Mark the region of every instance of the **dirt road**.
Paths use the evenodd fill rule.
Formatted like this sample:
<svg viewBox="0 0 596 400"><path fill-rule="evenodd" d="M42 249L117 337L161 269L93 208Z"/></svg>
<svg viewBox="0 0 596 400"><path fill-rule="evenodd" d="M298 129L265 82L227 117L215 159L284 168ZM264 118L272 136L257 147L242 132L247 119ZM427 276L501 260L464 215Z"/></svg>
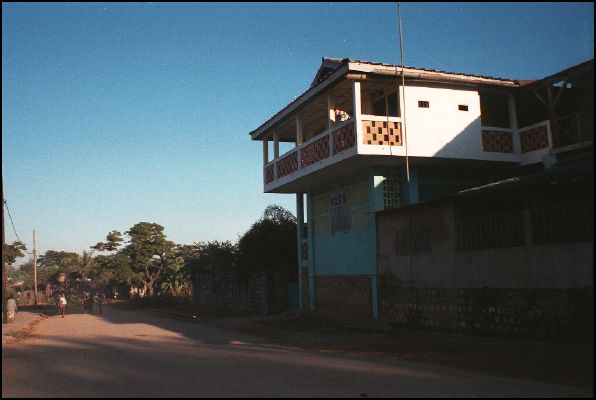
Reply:
<svg viewBox="0 0 596 400"><path fill-rule="evenodd" d="M7 345L3 352L2 375L2 397L310 397L592 397L591 389L496 377L454 369L425 365L387 357L338 352L317 351L273 344L266 339L208 326L197 322L186 322L161 317L148 312L130 311L107 307L103 315L69 314L64 319L55 316L44 319L37 324L32 336Z"/></svg>

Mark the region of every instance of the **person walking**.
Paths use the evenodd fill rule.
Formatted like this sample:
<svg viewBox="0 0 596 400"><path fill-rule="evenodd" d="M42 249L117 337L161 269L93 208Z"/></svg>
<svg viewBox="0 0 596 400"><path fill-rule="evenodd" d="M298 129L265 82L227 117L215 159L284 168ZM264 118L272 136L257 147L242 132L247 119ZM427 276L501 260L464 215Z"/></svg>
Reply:
<svg viewBox="0 0 596 400"><path fill-rule="evenodd" d="M101 314L103 313L102 308L102 298L99 293L97 293L93 296L93 300L95 304L96 303L99 309L99 313Z"/></svg>
<svg viewBox="0 0 596 400"><path fill-rule="evenodd" d="M84 313L87 313L92 314L92 298L90 292L89 294L85 293L83 299L82 303L83 307Z"/></svg>
<svg viewBox="0 0 596 400"><path fill-rule="evenodd" d="M13 295L11 293L7 301L7 318L9 323L14 321L15 316L18 308L15 300Z"/></svg>
<svg viewBox="0 0 596 400"><path fill-rule="evenodd" d="M62 316L63 319L65 315L65 311L67 306L67 302L65 294L61 291L59 295L58 301L58 305L57 303L59 314L63 315Z"/></svg>

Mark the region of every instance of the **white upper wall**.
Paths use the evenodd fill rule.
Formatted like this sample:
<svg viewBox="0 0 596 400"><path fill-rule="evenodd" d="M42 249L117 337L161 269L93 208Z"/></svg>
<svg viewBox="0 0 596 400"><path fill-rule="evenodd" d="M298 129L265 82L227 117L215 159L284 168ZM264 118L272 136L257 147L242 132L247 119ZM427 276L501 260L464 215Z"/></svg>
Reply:
<svg viewBox="0 0 596 400"><path fill-rule="evenodd" d="M456 89L422 86L406 86L401 99L401 115L402 125L405 121L405 132L408 155L419 157L433 157L465 159L515 162L519 162L519 154L513 154L490 152L483 152L480 101L480 96L478 90L468 89ZM359 154L380 154L405 155L405 146L393 146L390 150L389 146L359 146ZM418 101L425 101L429 103L429 108L423 108L419 107ZM468 106L468 111L460 111L458 105Z"/></svg>

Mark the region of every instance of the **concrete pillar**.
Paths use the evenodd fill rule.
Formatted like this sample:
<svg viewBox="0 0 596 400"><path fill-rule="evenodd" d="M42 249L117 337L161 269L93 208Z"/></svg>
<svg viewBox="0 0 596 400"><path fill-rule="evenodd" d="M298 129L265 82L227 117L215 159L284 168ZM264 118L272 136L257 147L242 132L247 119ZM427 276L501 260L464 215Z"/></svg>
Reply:
<svg viewBox="0 0 596 400"><path fill-rule="evenodd" d="M315 284L314 280L315 268L315 257L316 249L314 245L314 229L313 206L313 199L312 192L307 194L307 230L309 253L309 301L310 311L314 311L315 307Z"/></svg>
<svg viewBox="0 0 596 400"><path fill-rule="evenodd" d="M304 215L303 193L296 193L296 205L297 227L298 265L298 271L299 293L299 301L300 309L302 306L302 266L303 261L302 258L302 242L304 225L303 223L304 219Z"/></svg>

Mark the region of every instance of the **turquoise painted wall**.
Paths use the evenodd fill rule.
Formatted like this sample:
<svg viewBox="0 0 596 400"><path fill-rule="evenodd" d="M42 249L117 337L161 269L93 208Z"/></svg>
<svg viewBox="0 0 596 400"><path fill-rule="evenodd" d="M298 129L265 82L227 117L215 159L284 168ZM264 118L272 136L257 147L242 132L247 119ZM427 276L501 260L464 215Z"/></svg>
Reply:
<svg viewBox="0 0 596 400"><path fill-rule="evenodd" d="M370 224L367 228L355 229L345 232L330 234L315 235L314 239L315 253L315 275L371 275L376 274L376 252L375 229L374 224Z"/></svg>
<svg viewBox="0 0 596 400"><path fill-rule="evenodd" d="M344 232L313 234L314 256L314 275L376 275L376 228L374 211L379 208L379 195L382 208L382 189L380 193L373 171L369 171L358 178L335 183L324 188L319 188L318 193L335 193L358 185L365 184L368 192L368 223L367 227L353 228ZM309 215L308 219L312 221L312 215ZM313 201L310 195L308 201Z"/></svg>

